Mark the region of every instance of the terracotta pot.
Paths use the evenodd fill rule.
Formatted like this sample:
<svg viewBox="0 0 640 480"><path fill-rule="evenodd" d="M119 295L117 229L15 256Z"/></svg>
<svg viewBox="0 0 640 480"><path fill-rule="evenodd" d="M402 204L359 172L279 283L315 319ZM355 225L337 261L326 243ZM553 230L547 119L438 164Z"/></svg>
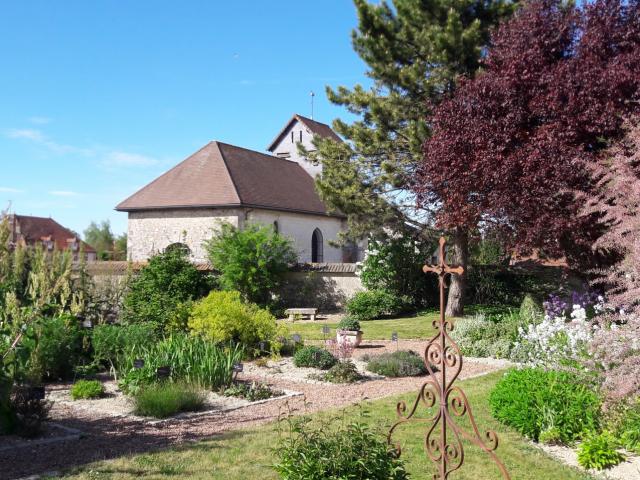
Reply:
<svg viewBox="0 0 640 480"><path fill-rule="evenodd" d="M337 330L336 337L337 335L337 342L340 343L347 342L351 344L355 347L358 347L362 341L363 336L363 332L361 331L341 330Z"/></svg>

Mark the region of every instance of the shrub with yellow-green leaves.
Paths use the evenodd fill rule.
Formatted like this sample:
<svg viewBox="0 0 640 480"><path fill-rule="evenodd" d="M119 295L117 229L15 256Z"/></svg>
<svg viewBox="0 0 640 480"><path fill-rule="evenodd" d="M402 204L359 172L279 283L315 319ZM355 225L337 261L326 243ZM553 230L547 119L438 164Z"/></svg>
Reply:
<svg viewBox="0 0 640 480"><path fill-rule="evenodd" d="M281 338L287 335L286 327L277 324L275 317L268 310L263 309L252 303L244 303L241 298L240 293L236 291L212 291L209 295L195 304L188 322L188 326L193 332L213 341L220 342L233 342L243 345L248 353L258 354L258 352L268 350L274 353L278 353L281 347Z"/></svg>

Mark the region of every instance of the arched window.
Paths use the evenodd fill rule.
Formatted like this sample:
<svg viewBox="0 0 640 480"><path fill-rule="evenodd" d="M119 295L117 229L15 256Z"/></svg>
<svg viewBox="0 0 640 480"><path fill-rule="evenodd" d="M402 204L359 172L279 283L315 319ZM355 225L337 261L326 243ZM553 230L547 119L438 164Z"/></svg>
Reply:
<svg viewBox="0 0 640 480"><path fill-rule="evenodd" d="M273 222L273 229L275 233L279 233L279 225L277 220Z"/></svg>
<svg viewBox="0 0 640 480"><path fill-rule="evenodd" d="M184 256L188 256L192 253L191 252L190 248L185 244L183 243L177 242L169 245L165 248L165 252L180 251Z"/></svg>
<svg viewBox="0 0 640 480"><path fill-rule="evenodd" d="M312 238L312 252L311 259L312 263L323 263L323 236L320 230L317 228L313 231Z"/></svg>

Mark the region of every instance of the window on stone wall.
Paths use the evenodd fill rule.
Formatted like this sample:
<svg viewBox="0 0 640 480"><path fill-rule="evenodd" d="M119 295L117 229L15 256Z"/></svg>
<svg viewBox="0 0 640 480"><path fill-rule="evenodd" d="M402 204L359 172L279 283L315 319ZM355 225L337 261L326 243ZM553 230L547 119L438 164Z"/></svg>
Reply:
<svg viewBox="0 0 640 480"><path fill-rule="evenodd" d="M313 231L312 238L312 252L311 259L312 263L321 263L324 261L323 254L323 236L320 230L317 228Z"/></svg>
<svg viewBox="0 0 640 480"><path fill-rule="evenodd" d="M169 245L165 248L165 252L170 252L176 250L180 251L184 253L184 255L188 256L192 253L191 252L190 248L185 244L183 243L177 242Z"/></svg>

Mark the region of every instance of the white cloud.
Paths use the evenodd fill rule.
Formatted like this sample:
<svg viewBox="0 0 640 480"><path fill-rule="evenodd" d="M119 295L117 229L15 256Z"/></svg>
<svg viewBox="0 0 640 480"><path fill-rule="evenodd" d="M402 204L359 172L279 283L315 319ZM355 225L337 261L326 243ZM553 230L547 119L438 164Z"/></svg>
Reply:
<svg viewBox="0 0 640 480"><path fill-rule="evenodd" d="M20 139L24 139L39 143L44 142L46 138L41 131L33 129L10 129L5 133L9 138Z"/></svg>
<svg viewBox="0 0 640 480"><path fill-rule="evenodd" d="M112 151L106 155L103 161L103 165L110 167L139 167L156 165L160 162L157 159L143 155L129 152L119 151Z"/></svg>
<svg viewBox="0 0 640 480"><path fill-rule="evenodd" d="M42 116L34 116L27 119L32 123L38 125L42 125L50 123L52 121L51 118L46 117Z"/></svg>
<svg viewBox="0 0 640 480"><path fill-rule="evenodd" d="M7 193L24 193L24 190L19 189L10 187L0 187L0 192Z"/></svg>
<svg viewBox="0 0 640 480"><path fill-rule="evenodd" d="M79 195L79 193L73 191L59 190L53 190L48 192L50 195L64 197L74 197Z"/></svg>
<svg viewBox="0 0 640 480"><path fill-rule="evenodd" d="M6 136L10 138L26 140L43 146L56 154L78 154L88 156L94 155L96 153L91 149L81 148L70 145L62 144L51 140L39 130L35 129L10 129L6 131Z"/></svg>

